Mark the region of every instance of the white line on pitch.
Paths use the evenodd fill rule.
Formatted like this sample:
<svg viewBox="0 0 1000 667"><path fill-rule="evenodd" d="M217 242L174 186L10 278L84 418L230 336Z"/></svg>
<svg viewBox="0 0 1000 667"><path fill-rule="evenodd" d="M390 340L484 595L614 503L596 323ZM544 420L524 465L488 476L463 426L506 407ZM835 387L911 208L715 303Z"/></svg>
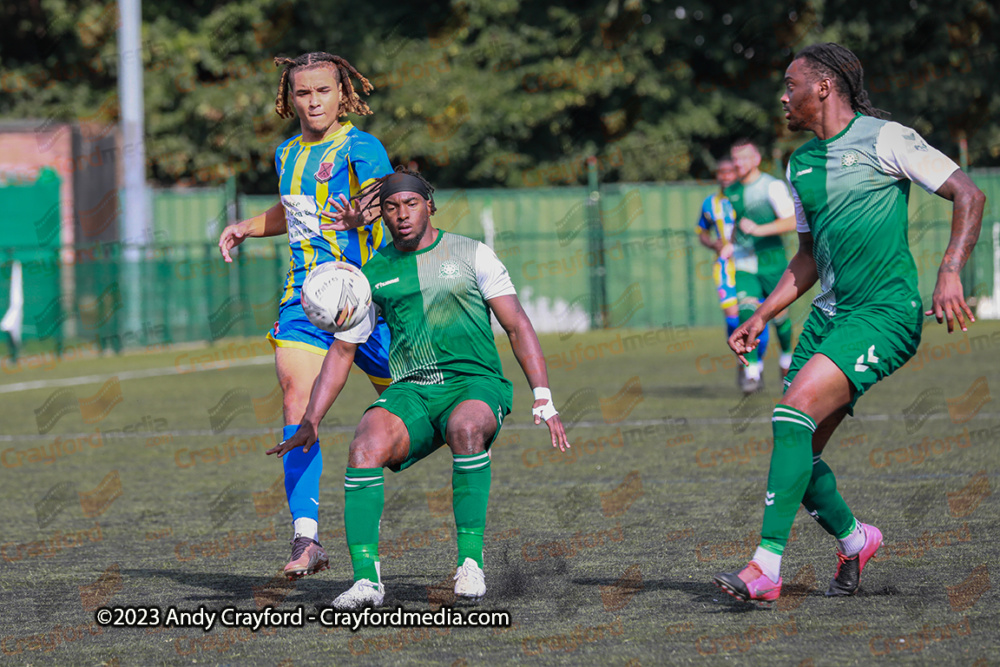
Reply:
<svg viewBox="0 0 1000 667"><path fill-rule="evenodd" d="M223 367L209 367L180 370L176 367L165 367L99 375L92 375L0 385L0 394L39 389L74 386L104 382L114 377L120 380L145 378L181 374L185 375L200 372L214 370L222 370ZM262 356L241 360L227 360L211 363L224 363L226 368L261 365L274 363L274 356Z"/></svg>

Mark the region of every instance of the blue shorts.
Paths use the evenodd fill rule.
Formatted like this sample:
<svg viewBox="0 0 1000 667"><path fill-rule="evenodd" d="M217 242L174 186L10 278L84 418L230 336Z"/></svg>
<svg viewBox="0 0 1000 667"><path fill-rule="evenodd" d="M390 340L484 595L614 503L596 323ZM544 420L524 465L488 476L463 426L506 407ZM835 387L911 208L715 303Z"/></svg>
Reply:
<svg viewBox="0 0 1000 667"><path fill-rule="evenodd" d="M721 309L725 309L737 305L736 273L735 269L734 262L730 260L717 259L713 264L713 277L715 281L720 302Z"/></svg>
<svg viewBox="0 0 1000 667"><path fill-rule="evenodd" d="M298 300L293 299L280 306L278 320L266 336L274 347L302 349L322 356L326 355L334 340L334 335L318 328L309 321ZM391 382L388 359L390 336L388 327L380 316L370 338L358 347L354 362L362 371L366 373L374 384L388 386Z"/></svg>

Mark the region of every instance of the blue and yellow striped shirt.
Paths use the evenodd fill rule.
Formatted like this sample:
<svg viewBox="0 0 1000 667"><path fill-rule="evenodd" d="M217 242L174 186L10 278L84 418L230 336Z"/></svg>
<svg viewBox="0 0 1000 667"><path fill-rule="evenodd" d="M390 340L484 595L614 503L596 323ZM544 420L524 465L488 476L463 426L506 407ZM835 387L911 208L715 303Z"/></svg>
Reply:
<svg viewBox="0 0 1000 667"><path fill-rule="evenodd" d="M735 212L730 200L719 192L706 198L703 203L696 231L702 231L715 232L716 237L729 241L732 237L733 230L735 223Z"/></svg>
<svg viewBox="0 0 1000 667"><path fill-rule="evenodd" d="M275 158L280 187L281 201L285 211L290 251L290 265L280 303L299 299L300 289L307 273L318 265L330 261L343 261L361 267L381 248L391 240L380 219L360 228L343 232L320 230L319 225L327 221L319 217L319 210L334 211L328 203L329 197L342 194L350 198L375 179L391 173L392 169L385 149L375 137L356 128L349 122L344 122L338 130L318 142L304 142L299 134L277 147Z"/></svg>

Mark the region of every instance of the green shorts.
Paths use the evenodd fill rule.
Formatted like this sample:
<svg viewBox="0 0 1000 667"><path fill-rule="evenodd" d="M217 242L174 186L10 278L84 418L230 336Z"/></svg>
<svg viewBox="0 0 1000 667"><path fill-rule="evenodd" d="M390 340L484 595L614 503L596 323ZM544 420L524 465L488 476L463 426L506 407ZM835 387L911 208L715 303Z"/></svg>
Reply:
<svg viewBox="0 0 1000 667"><path fill-rule="evenodd" d="M741 309L751 309L755 310L765 298L762 287L757 274L744 271L737 271L735 275L735 286L737 302Z"/></svg>
<svg viewBox="0 0 1000 667"><path fill-rule="evenodd" d="M496 431L486 446L487 451L499 433L503 418L512 410L513 392L511 383L505 379L481 376L450 380L443 384L427 385L405 382L390 385L368 409L380 407L399 417L407 428L410 440L408 457L396 466L387 466L396 473L429 455L445 443L448 419L457 405L466 400L479 400L490 406L496 419Z"/></svg>
<svg viewBox="0 0 1000 667"><path fill-rule="evenodd" d="M869 388L901 367L916 353L921 338L923 317L920 301L909 301L904 306L880 304L830 318L814 306L796 345L791 365L784 381L786 391L799 371L815 354L821 354L829 358L847 377L853 389L848 411L853 416L855 403Z"/></svg>
<svg viewBox="0 0 1000 667"><path fill-rule="evenodd" d="M776 287L784 272L784 267L780 271L760 272L754 273L743 271L736 271L736 290L738 303L743 303L747 305L762 303Z"/></svg>

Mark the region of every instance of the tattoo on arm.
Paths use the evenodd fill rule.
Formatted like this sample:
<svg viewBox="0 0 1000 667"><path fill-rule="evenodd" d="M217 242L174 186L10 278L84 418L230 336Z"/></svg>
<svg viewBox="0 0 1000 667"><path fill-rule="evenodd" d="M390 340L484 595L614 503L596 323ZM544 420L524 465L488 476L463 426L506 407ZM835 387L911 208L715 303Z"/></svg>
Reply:
<svg viewBox="0 0 1000 667"><path fill-rule="evenodd" d="M939 190L938 194L954 202L951 236L948 246L943 256L939 272L944 273L959 273L972 253L980 233L985 197L968 176L958 170Z"/></svg>

